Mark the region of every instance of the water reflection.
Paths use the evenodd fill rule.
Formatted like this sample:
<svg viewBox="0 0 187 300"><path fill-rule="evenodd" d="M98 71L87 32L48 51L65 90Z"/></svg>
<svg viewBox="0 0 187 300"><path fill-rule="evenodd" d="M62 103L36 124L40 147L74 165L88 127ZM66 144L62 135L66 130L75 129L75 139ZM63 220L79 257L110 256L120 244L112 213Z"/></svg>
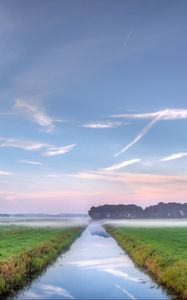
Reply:
<svg viewBox="0 0 187 300"><path fill-rule="evenodd" d="M39 284L37 289L34 291L28 291L26 294L26 298L23 299L39 299L40 290L42 290L42 297L45 297L42 299L54 299L54 297L57 298L57 296L61 299L74 299L74 297L66 290L64 288L53 285L45 284Z"/></svg>
<svg viewBox="0 0 187 300"><path fill-rule="evenodd" d="M105 299L170 299L163 290L152 281L149 276L138 270L129 258L117 244L115 240L106 233L103 227L98 223L92 223L87 228L79 239L75 242L67 253L59 258L55 265L49 268L46 273L32 284L30 288L18 295L18 299ZM107 235L107 238L103 235Z"/></svg>
<svg viewBox="0 0 187 300"><path fill-rule="evenodd" d="M89 230L92 235L96 235L106 238L110 237L110 235L105 231L103 227L99 226L90 226Z"/></svg>

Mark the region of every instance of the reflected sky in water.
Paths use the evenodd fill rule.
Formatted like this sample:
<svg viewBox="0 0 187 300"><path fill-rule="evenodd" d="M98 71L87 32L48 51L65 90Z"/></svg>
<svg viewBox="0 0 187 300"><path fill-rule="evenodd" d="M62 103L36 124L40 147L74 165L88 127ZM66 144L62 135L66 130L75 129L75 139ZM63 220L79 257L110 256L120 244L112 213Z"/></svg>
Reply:
<svg viewBox="0 0 187 300"><path fill-rule="evenodd" d="M118 245L114 239L107 234L102 226L98 223L91 223L83 233L80 238L75 241L71 248L66 254L61 256L55 264L47 270L45 274L38 279L27 289L19 294L16 299L133 299L171 299L164 291L153 282L149 276L137 269L131 260Z"/></svg>

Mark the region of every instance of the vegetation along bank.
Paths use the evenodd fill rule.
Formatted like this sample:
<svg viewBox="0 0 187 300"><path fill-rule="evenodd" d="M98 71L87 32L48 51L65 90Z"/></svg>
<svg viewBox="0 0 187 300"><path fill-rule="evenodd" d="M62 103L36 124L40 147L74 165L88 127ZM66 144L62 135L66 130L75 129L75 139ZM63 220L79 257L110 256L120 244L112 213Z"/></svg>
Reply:
<svg viewBox="0 0 187 300"><path fill-rule="evenodd" d="M1 298L6 295L13 294L19 289L23 287L27 284L34 278L43 272L47 266L54 262L59 255L67 250L74 241L82 232L83 228L79 227L67 228L33 228L10 226L5 227L1 226L0 229L0 296Z"/></svg>
<svg viewBox="0 0 187 300"><path fill-rule="evenodd" d="M107 231L115 238L118 243L132 258L137 265L144 268L155 278L157 282L165 286L169 291L183 299L187 299L187 228L128 228L120 227L106 226Z"/></svg>

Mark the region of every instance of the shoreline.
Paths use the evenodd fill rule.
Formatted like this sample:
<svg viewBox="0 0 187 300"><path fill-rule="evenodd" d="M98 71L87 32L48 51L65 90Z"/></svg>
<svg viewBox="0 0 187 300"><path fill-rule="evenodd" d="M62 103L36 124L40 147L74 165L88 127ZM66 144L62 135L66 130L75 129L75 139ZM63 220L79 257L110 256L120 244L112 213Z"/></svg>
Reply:
<svg viewBox="0 0 187 300"><path fill-rule="evenodd" d="M40 240L32 247L28 247L23 251L21 250L17 255L15 254L9 257L0 260L0 298L11 296L13 297L19 290L25 287L34 279L43 273L47 268L49 266L55 262L58 257L69 249L72 244L81 234L84 228L83 227L65 228L58 229L42 228L36 228L32 229L26 228L22 228L22 229L14 227L13 230L13 234L18 235L19 239L19 230L21 235L22 240L27 239L28 235L32 232L32 238L35 238L39 232L43 237L40 236ZM7 240L9 237L7 233ZM12 234L11 228L10 230L11 234Z"/></svg>
<svg viewBox="0 0 187 300"><path fill-rule="evenodd" d="M158 248L162 241L157 241L156 236L154 242L154 233L160 232L160 230L165 230L165 240L170 239L167 235L168 231L172 232L173 228L137 228L119 227L115 227L106 225L104 226L107 231L116 241L121 247L131 258L136 265L149 273L152 278L159 284L166 288L171 295L176 299L187 299L187 284L186 280L187 276L187 260L181 258L175 254L175 248L172 252L172 246L168 247L164 245L164 239L162 242L162 247ZM185 236L187 240L187 229L182 229L185 231ZM178 233L181 229L177 228ZM159 246L155 246L157 242ZM153 238L151 236L151 230Z"/></svg>

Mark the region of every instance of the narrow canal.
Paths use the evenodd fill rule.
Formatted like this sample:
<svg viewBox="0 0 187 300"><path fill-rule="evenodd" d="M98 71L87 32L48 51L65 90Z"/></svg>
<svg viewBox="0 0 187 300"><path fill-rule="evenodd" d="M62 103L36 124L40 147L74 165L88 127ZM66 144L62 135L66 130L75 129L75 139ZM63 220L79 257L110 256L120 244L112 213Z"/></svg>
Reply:
<svg viewBox="0 0 187 300"><path fill-rule="evenodd" d="M134 264L127 254L121 249L113 238L107 234L103 227L98 223L91 223L82 234L80 238L76 240L69 251L64 255L60 256L56 263L52 266L48 268L46 272L39 278L32 283L30 287L19 293L15 299L129 299L133 300L138 299L161 299L171 299L162 288L157 285L148 275L136 268Z"/></svg>

